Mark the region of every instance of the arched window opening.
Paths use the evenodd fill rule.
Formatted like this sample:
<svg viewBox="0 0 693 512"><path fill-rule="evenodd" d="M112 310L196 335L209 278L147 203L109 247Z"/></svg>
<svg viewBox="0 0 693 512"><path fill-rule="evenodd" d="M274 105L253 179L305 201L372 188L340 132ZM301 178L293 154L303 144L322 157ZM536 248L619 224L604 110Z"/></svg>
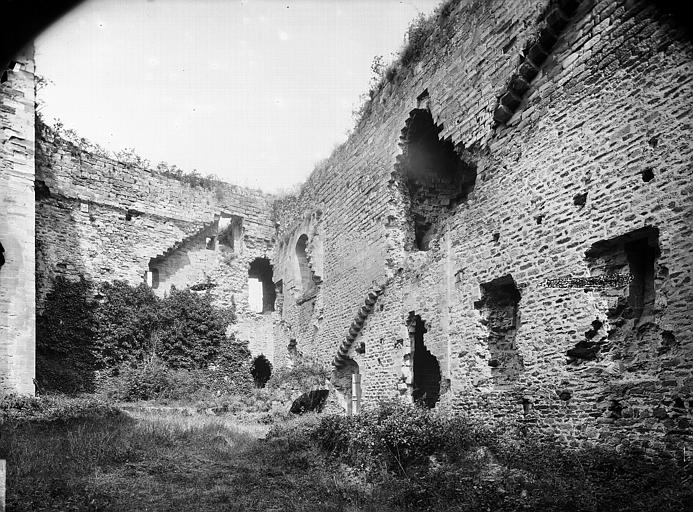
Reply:
<svg viewBox="0 0 693 512"><path fill-rule="evenodd" d="M251 309L256 312L261 313L273 312L276 296L275 286L273 280L273 273L272 266L267 258L256 258L250 265L248 273L249 293L248 297Z"/></svg>
<svg viewBox="0 0 693 512"><path fill-rule="evenodd" d="M299 238L296 245L296 253L300 275L302 290L303 293L311 292L315 288L316 284L314 278L314 273L311 268L307 255L307 250L308 238L306 234L302 234Z"/></svg>
<svg viewBox="0 0 693 512"><path fill-rule="evenodd" d="M412 376L410 383L411 398L414 403L429 408L434 408L440 397L441 375L439 362L424 344L424 335L427 331L423 320L412 312L409 317L408 323L411 351L410 360Z"/></svg>
<svg viewBox="0 0 693 512"><path fill-rule="evenodd" d="M250 372L253 378L256 388L264 388L271 376L272 370L272 364L262 353L253 359L251 370Z"/></svg>
<svg viewBox="0 0 693 512"><path fill-rule="evenodd" d="M430 112L427 108L413 110L402 131L400 146L403 152L398 158L397 168L404 178L410 201L410 216L413 229L412 235L413 245L416 250L428 250L432 239L436 238L440 226L457 204L466 199L474 186L476 178L476 165L460 158L451 140L439 140L442 127L435 124Z"/></svg>

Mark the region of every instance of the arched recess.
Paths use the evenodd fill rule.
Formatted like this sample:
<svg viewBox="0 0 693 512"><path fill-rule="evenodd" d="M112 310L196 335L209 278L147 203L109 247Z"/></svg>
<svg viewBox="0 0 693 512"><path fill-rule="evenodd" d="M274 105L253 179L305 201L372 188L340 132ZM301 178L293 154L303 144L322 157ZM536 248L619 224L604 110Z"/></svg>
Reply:
<svg viewBox="0 0 693 512"><path fill-rule="evenodd" d="M402 154L398 156L396 168L404 180L406 193L409 199L409 213L412 227L410 237L411 248L415 250L428 250L430 242L435 237L440 226L457 204L466 199L474 186L476 178L476 165L462 159L451 141L438 139L443 127L435 124L428 108L418 108L412 110L401 133L400 142Z"/></svg>
<svg viewBox="0 0 693 512"><path fill-rule="evenodd" d="M354 391L360 399L360 380L357 378L357 385L358 389L354 389L353 383L354 381L353 375L360 375L359 366L357 362L350 358L345 358L343 365L333 370L331 380L337 393L339 399L344 401L343 406L345 408L347 415L351 415L355 413L353 406Z"/></svg>
<svg viewBox="0 0 693 512"><path fill-rule="evenodd" d="M302 234L297 241L295 249L301 285L301 290L304 295L313 292L317 287L314 273L309 262L307 250L308 242L308 237L306 234Z"/></svg>

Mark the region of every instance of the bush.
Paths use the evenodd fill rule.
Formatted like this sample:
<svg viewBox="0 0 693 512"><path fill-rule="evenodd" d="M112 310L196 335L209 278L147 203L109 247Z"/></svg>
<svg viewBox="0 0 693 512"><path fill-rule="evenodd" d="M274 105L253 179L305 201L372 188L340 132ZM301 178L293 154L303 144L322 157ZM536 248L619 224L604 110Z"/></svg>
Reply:
<svg viewBox="0 0 693 512"><path fill-rule="evenodd" d="M302 361L291 368L284 367L277 370L272 374L266 385L268 389L289 388L304 392L312 389L317 386L324 386L325 382L329 377L329 371L322 364L312 361Z"/></svg>
<svg viewBox="0 0 693 512"><path fill-rule="evenodd" d="M352 417L330 416L324 417L315 431L315 439L323 449L342 456L351 463L368 470L386 469L393 472L405 474L409 467L428 464L431 457L448 460L460 460L470 447L491 440L491 434L462 416L451 416L397 400L382 402L374 407L365 409L360 415Z"/></svg>
<svg viewBox="0 0 693 512"><path fill-rule="evenodd" d="M66 421L88 418L92 419L115 416L122 414L119 410L110 404L94 396L69 397L62 395L50 395L39 397L20 395L5 395L0 398L0 424L45 421L43 422Z"/></svg>
<svg viewBox="0 0 693 512"><path fill-rule="evenodd" d="M37 379L40 390L54 390L69 393L94 392L94 374L96 370L112 370L125 363L135 366L156 357L172 368L199 369L215 364L239 382L250 379L249 352L246 345L226 339L226 326L235 320L233 311L216 308L212 303L211 295L173 289L168 297L160 299L144 284L134 287L124 282L103 283L97 290L86 280L71 281L59 276L47 296L44 309L37 319ZM239 373L248 374L241 379Z"/></svg>
<svg viewBox="0 0 693 512"><path fill-rule="evenodd" d="M293 434L298 442L308 436L323 450L362 470L389 502L406 509L485 510L509 511L524 510L561 511L610 511L689 510L693 500L693 477L690 466L683 466L665 455L655 461L647 457L641 451L632 447L618 452L608 448L569 449L558 439L512 427L493 429L477 421L435 410L427 410L397 401L385 402L354 417L324 416L306 433L306 426ZM290 439L292 434L280 429L277 434Z"/></svg>
<svg viewBox="0 0 693 512"><path fill-rule="evenodd" d="M92 294L90 284L82 278L77 281L70 281L59 275L55 280L52 288L45 299L44 308L36 318L36 348L37 352L36 369L37 381L40 388L69 393L90 392L94 390L94 371L99 365L93 349L96 324L94 316L96 305L91 298Z"/></svg>
<svg viewBox="0 0 693 512"><path fill-rule="evenodd" d="M150 288L144 284L134 287L122 281L116 281L111 283L103 283L99 290L102 299L95 313L96 336L94 342L94 348L101 368L111 368L125 361L137 361L153 354L156 348L154 342L158 336L159 313L158 315L159 300Z"/></svg>
<svg viewBox="0 0 693 512"><path fill-rule="evenodd" d="M202 368L214 361L220 354L220 348L226 337L226 326L234 320L231 312L214 307L210 293L198 294L186 289L181 291L172 288L171 293L167 298L160 300L157 312L157 330L160 343L156 348L155 353L174 368Z"/></svg>

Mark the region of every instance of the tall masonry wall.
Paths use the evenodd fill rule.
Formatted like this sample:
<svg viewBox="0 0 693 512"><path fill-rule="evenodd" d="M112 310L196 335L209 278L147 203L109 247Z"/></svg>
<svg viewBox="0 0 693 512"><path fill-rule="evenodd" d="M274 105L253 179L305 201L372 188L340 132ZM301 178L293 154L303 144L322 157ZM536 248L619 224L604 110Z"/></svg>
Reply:
<svg viewBox="0 0 693 512"><path fill-rule="evenodd" d="M272 325L271 315L253 314L248 305L248 270L254 258L270 258L275 228L271 220L271 196L258 191L218 182L210 186L198 186L88 152L62 139L51 129L41 125L37 131L36 204L37 304L40 310L56 276L72 279L85 278L96 282L122 280L134 285L148 281L159 295L166 293L172 285L210 291L219 306L235 306L240 322L233 328L241 329L253 352L271 353L273 340L254 336L254 330L243 324ZM235 228L232 236L229 227L233 220Z"/></svg>
<svg viewBox="0 0 693 512"><path fill-rule="evenodd" d="M26 393L34 393L35 353L34 230L34 76L33 47L27 47L9 63L9 69L1 69L2 78L0 82L0 202L4 211L0 218L0 393L11 391Z"/></svg>
<svg viewBox="0 0 693 512"><path fill-rule="evenodd" d="M419 397L493 421L518 422L556 433L568 441L641 439L650 448L690 443L693 402L693 184L691 180L692 145L693 49L689 37L670 15L649 1L583 0L460 1L444 16L418 59L377 92L354 134L306 182L297 200L277 203L278 234L274 273L283 286L281 321L276 331L277 359L314 354L325 364L334 364L336 385L347 399L350 373L360 372L364 402L390 396Z"/></svg>

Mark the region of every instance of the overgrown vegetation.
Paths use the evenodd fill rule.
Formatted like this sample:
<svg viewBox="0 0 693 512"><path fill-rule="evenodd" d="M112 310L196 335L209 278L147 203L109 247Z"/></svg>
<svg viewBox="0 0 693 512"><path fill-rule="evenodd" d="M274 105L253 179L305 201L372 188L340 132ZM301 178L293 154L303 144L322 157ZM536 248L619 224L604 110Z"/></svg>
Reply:
<svg viewBox="0 0 693 512"><path fill-rule="evenodd" d="M495 429L466 417L422 408L396 401L383 403L355 417L324 416L319 420L294 426L279 425L270 430L270 437L290 439L293 447L318 445L323 452L345 463L366 480L361 484L373 486L373 500L386 502L396 510L516 511L521 510L566 511L689 511L693 503L692 468L669 458L654 461L635 448L617 452L608 448L568 449L558 440L509 427Z"/></svg>
<svg viewBox="0 0 693 512"><path fill-rule="evenodd" d="M94 396L85 395L80 397L68 397L61 395L50 395L37 397L24 395L5 395L0 398L0 425L13 424L29 422L64 422L85 419L95 419L121 416L121 411L112 404Z"/></svg>
<svg viewBox="0 0 693 512"><path fill-rule="evenodd" d="M172 178L195 187L200 187L212 190L216 189L218 194L222 194L220 178L212 173L204 175L197 170L187 171L163 161L154 166L151 161L139 155L134 148L127 148L117 151L110 151L99 145L79 135L75 130L65 127L62 122L58 119L50 126L44 122L41 113L37 111L36 119L37 131L48 133L53 137L58 137L70 143L80 150L93 155L114 160L124 164L148 170L155 174ZM42 88L53 82L41 77L40 82Z"/></svg>
<svg viewBox="0 0 693 512"><path fill-rule="evenodd" d="M510 427L492 429L478 421L399 403L385 403L356 417L306 415L272 427L266 439L258 439L264 432L263 427L238 425L233 417L144 411L113 415L96 401L91 408L84 399L32 399L13 398L0 404L0 411L19 408L12 421L0 421L0 457L7 460L8 510L182 510L194 503L195 510L370 511L430 510L463 512L480 511L688 511L693 501L690 468L668 458L654 463L635 450L616 452L606 449L567 450L553 440Z"/></svg>
<svg viewBox="0 0 693 512"><path fill-rule="evenodd" d="M454 32L454 22L451 18L452 13L459 0L444 0L428 18L421 13L410 23L406 33L406 41L389 65L385 63L383 56L375 56L371 65L372 76L369 91L360 97L360 106L352 112L355 122L357 126L372 113L374 97L388 84L396 84L403 79L407 72L413 68L421 59L427 45L436 46L442 45L450 39Z"/></svg>
<svg viewBox="0 0 693 512"><path fill-rule="evenodd" d="M250 354L247 345L226 337L226 326L235 320L234 312L213 307L211 295L173 289L166 298L159 298L144 284L134 287L123 282L105 283L96 288L85 280L73 281L58 276L46 298L44 308L37 318L37 379L40 389L70 393L95 391L97 370L102 382L122 374L123 386L146 376L148 382L154 382L149 388L153 398L164 383L176 382L176 376L164 370L195 370L213 367L220 378L225 377L225 382L238 386L250 383ZM149 394L142 389L131 392L136 395Z"/></svg>
<svg viewBox="0 0 693 512"><path fill-rule="evenodd" d="M304 359L292 367L282 367L274 371L266 385L268 389L290 388L304 392L317 387L323 387L330 376L328 369L323 365L316 361L308 359Z"/></svg>

